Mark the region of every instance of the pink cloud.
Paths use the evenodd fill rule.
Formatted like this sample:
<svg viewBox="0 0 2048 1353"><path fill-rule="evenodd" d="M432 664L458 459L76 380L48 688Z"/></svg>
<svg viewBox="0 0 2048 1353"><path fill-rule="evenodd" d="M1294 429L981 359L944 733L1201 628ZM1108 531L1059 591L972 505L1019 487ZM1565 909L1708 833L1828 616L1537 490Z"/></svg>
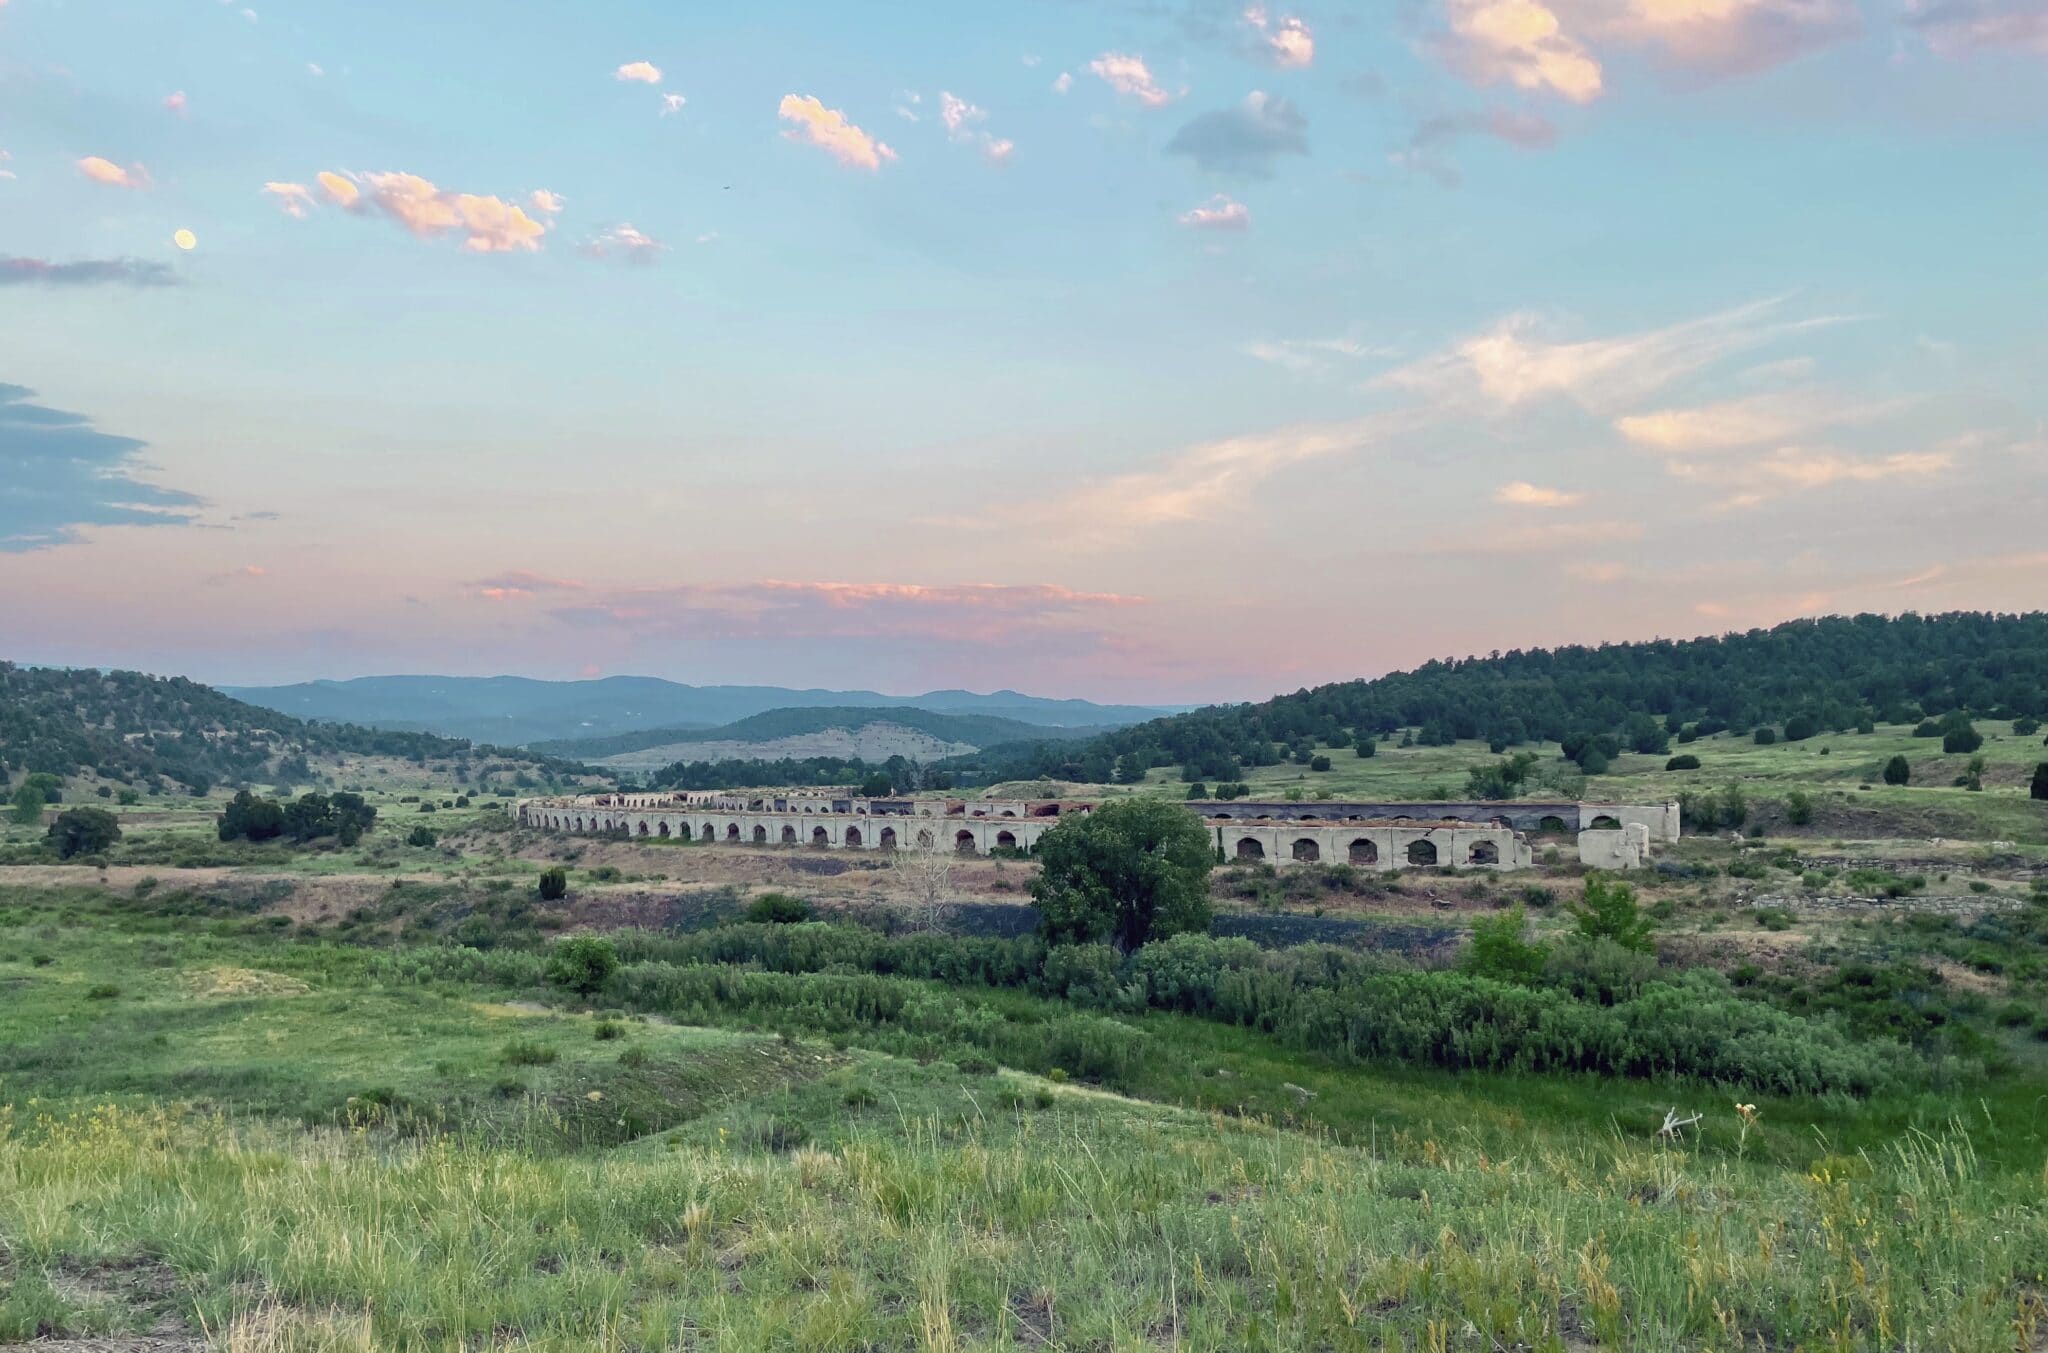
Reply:
<svg viewBox="0 0 2048 1353"><path fill-rule="evenodd" d="M1856 32L1861 21L1853 0L1630 0L1616 13L1591 19L1602 37L1651 48L1666 65L1713 76L1739 75L1769 68ZM1589 0L1568 0L1583 7Z"/></svg>
<svg viewBox="0 0 2048 1353"><path fill-rule="evenodd" d="M654 85L659 84L663 77L662 71L651 63L643 60L622 64L615 71L615 80L622 82L636 82Z"/></svg>
<svg viewBox="0 0 2048 1353"><path fill-rule="evenodd" d="M854 124L839 110L826 108L816 97L785 94L778 105L778 117L795 125L783 133L788 139L805 141L824 150L842 164L877 172L883 163L898 158L892 149Z"/></svg>
<svg viewBox="0 0 2048 1353"><path fill-rule="evenodd" d="M163 106L170 112L182 115L187 109L187 95L181 90L172 93L164 99Z"/></svg>
<svg viewBox="0 0 2048 1353"><path fill-rule="evenodd" d="M1440 37L1438 46L1446 62L1463 77L1478 85L1509 84L1524 91L1553 93L1577 104L1597 99L1603 90L1603 75L1600 63L1577 38L1566 32L1558 13L1538 0L1447 0L1448 32Z"/></svg>
<svg viewBox="0 0 2048 1353"><path fill-rule="evenodd" d="M286 182L268 182L261 188L263 193L274 198L283 212L294 219L306 219L314 204L311 192L305 185Z"/></svg>
<svg viewBox="0 0 2048 1353"><path fill-rule="evenodd" d="M1584 500L1586 494L1541 487L1525 481L1514 481L1501 486L1494 494L1495 502L1509 505L1552 508L1576 505Z"/></svg>
<svg viewBox="0 0 2048 1353"><path fill-rule="evenodd" d="M976 146L986 160L998 164L1007 161L1015 149L1012 141L995 137L977 125L986 119L987 111L945 91L941 91L941 120L951 141Z"/></svg>
<svg viewBox="0 0 2048 1353"><path fill-rule="evenodd" d="M498 197L448 191L419 176L403 172L345 173L321 171L315 179L328 203L355 214L380 212L420 239L429 239L452 233L461 235L465 251L480 253L537 251L550 227L549 219L564 206L561 197L544 189L531 193L523 206ZM269 183L262 190L276 198L287 215L304 218L313 204L312 193L301 184ZM528 214L527 207L540 214L542 220Z"/></svg>
<svg viewBox="0 0 2048 1353"><path fill-rule="evenodd" d="M1014 643L1040 636L1089 634L1100 618L1150 604L1144 597L1076 590L1055 584L964 583L936 585L865 582L765 580L609 590L518 571L471 584L473 594L491 601L521 600L544 594L565 594L547 614L579 629L620 631L637 639L746 640L832 639L941 641L985 645Z"/></svg>
<svg viewBox="0 0 2048 1353"><path fill-rule="evenodd" d="M1071 90L1073 83L1073 75L1069 72L1062 72L1052 83L1051 88L1056 94L1065 95Z"/></svg>
<svg viewBox="0 0 2048 1353"><path fill-rule="evenodd" d="M1118 92L1130 96L1149 107L1159 107L1171 102L1174 96L1159 85L1141 56L1109 51L1091 62L1088 69Z"/></svg>
<svg viewBox="0 0 2048 1353"><path fill-rule="evenodd" d="M150 178L145 168L138 163L125 168L99 156L88 156L77 161L76 166L81 174L95 182L128 189L142 189L149 186Z"/></svg>
<svg viewBox="0 0 2048 1353"><path fill-rule="evenodd" d="M1265 55L1276 65L1285 68L1301 68L1309 66L1314 59L1315 47L1312 31L1305 22L1295 16L1284 16L1275 21L1264 5L1255 3L1246 8L1242 16L1244 23L1253 30Z"/></svg>
<svg viewBox="0 0 2048 1353"><path fill-rule="evenodd" d="M1177 219L1179 224L1191 228L1209 230L1240 231L1250 228L1251 216L1247 206L1223 194L1217 194L1207 202L1181 214Z"/></svg>

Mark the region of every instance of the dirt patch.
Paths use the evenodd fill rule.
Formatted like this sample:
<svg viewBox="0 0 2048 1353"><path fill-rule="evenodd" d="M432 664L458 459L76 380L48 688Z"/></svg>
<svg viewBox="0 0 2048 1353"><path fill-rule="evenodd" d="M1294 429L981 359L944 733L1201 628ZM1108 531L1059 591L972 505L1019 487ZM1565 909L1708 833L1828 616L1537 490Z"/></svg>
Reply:
<svg viewBox="0 0 2048 1353"><path fill-rule="evenodd" d="M65 1339L63 1329L42 1329L31 1346L39 1353L181 1353L206 1347L193 1333L179 1280L169 1265L145 1256L94 1260L62 1259L44 1275L53 1293L68 1306L94 1312L96 1322L131 1325L136 1332Z"/></svg>
<svg viewBox="0 0 2048 1353"><path fill-rule="evenodd" d="M1988 996L2003 995L2007 990L2007 982L1997 975L1981 972L1950 960L1938 960L1933 965L1945 985L1953 989Z"/></svg>

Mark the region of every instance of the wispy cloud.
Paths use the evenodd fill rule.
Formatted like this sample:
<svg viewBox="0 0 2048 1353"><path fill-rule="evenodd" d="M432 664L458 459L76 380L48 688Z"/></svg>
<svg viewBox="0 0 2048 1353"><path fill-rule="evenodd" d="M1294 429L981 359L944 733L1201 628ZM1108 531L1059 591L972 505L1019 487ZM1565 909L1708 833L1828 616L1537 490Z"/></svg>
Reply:
<svg viewBox="0 0 2048 1353"><path fill-rule="evenodd" d="M1480 528L1438 538L1418 551L1428 555L1539 555L1641 540L1646 528L1639 522L1618 520L1537 523L1519 526Z"/></svg>
<svg viewBox="0 0 2048 1353"><path fill-rule="evenodd" d="M975 146L987 161L999 164L1008 161L1014 150L1014 141L995 137L979 125L986 120L987 111L949 92L940 91L940 116L949 139L957 143Z"/></svg>
<svg viewBox="0 0 2048 1353"><path fill-rule="evenodd" d="M1089 70L1119 93L1132 97L1148 107L1161 107L1171 102L1175 96L1160 85L1141 56L1127 53L1107 52L1090 62Z"/></svg>
<svg viewBox="0 0 2048 1353"><path fill-rule="evenodd" d="M1246 8L1242 16L1243 23L1250 29L1261 52L1276 65L1283 68L1305 68L1314 61L1315 45L1312 30L1302 19L1291 15L1274 18L1263 4L1254 3Z"/></svg>
<svg viewBox="0 0 2048 1353"><path fill-rule="evenodd" d="M2048 9L2037 0L1906 0L1906 20L1933 50L1945 56L1965 56L1987 51L2012 50L2048 56Z"/></svg>
<svg viewBox="0 0 2048 1353"><path fill-rule="evenodd" d="M125 167L99 156L86 156L75 163L82 176L99 183L132 190L140 190L150 186L150 178L146 169L138 163Z"/></svg>
<svg viewBox="0 0 2048 1353"><path fill-rule="evenodd" d="M823 150L844 165L876 171L886 162L897 158L894 150L853 123L839 110L827 108L814 96L787 94L780 101L778 112L780 118L795 125L782 134L789 139L807 142Z"/></svg>
<svg viewBox="0 0 2048 1353"><path fill-rule="evenodd" d="M354 214L381 213L418 238L429 239L451 234L460 235L466 252L485 253L537 251L563 201L557 194L537 189L520 204L498 197L445 190L421 176L398 172L357 173L322 171L315 180L328 203ZM302 184L271 181L261 190L275 198L287 215L302 219L314 205L312 193Z"/></svg>
<svg viewBox="0 0 2048 1353"><path fill-rule="evenodd" d="M1377 384L1409 390L1442 401L1473 400L1510 407L1546 397L1565 397L1597 412L1633 405L1676 380L1724 358L1792 333L1841 321L1836 317L1789 320L1778 318L1783 302L1772 298L1682 323L1614 338L1564 341L1545 338L1546 323L1538 316L1524 312L1508 316L1487 331L1454 344L1450 349L1387 373Z"/></svg>
<svg viewBox="0 0 2048 1353"><path fill-rule="evenodd" d="M1342 363L1371 359L1386 359L1398 355L1395 349L1369 344L1352 337L1260 340L1246 344L1242 350L1246 355L1300 374L1323 373Z"/></svg>
<svg viewBox="0 0 2048 1353"><path fill-rule="evenodd" d="M547 616L581 629L614 630L642 639L743 640L841 639L943 640L981 645L1015 643L1036 635L1091 630L1112 615L1149 604L1140 596L1076 590L1053 584L958 583L937 585L875 582L769 580L611 588L517 571L470 585L472 595L504 603L544 597Z"/></svg>
<svg viewBox="0 0 2048 1353"><path fill-rule="evenodd" d="M1181 214L1176 220L1185 227L1204 230L1241 231L1248 229L1251 221L1250 211L1245 204L1219 193L1208 201Z"/></svg>
<svg viewBox="0 0 2048 1353"><path fill-rule="evenodd" d="M1457 170L1444 156L1445 149L1459 139L1475 135L1491 137L1525 150L1549 149L1557 142L1557 128L1543 116L1525 110L1498 108L1483 111L1441 115L1426 119L1418 125L1405 148L1388 156L1396 167L1428 175L1451 188L1461 181Z"/></svg>
<svg viewBox="0 0 2048 1353"><path fill-rule="evenodd" d="M1923 479L1945 475L1955 467L1955 457L1947 451L1904 452L1874 457L1860 457L1829 448L1789 446L1758 455L1704 463L1673 461L1666 467L1674 477L1723 489L1726 496L1709 505L1719 512L1753 508L1790 494L1815 490L1841 484L1867 484L1896 479Z"/></svg>
<svg viewBox="0 0 2048 1353"><path fill-rule="evenodd" d="M1584 493L1541 487L1525 481L1513 481L1501 486L1494 494L1494 500L1500 504L1546 508L1558 508L1572 506L1583 502L1586 497Z"/></svg>
<svg viewBox="0 0 2048 1353"><path fill-rule="evenodd" d="M178 285L181 280L169 266L160 263L130 258L76 260L62 263L27 257L0 257L0 287L36 285L59 287L103 285L123 285L137 287L160 287Z"/></svg>
<svg viewBox="0 0 2048 1353"><path fill-rule="evenodd" d="M1260 178L1272 177L1279 156L1307 154L1306 119L1289 100L1256 90L1235 107L1200 114L1181 127L1164 148L1164 154L1189 157L1202 170Z"/></svg>
<svg viewBox="0 0 2048 1353"><path fill-rule="evenodd" d="M188 104L187 96L184 91L178 90L167 96L162 102L165 109L175 114L182 115L186 112Z"/></svg>
<svg viewBox="0 0 2048 1353"><path fill-rule="evenodd" d="M656 262L669 247L628 223L621 223L598 233L585 243L581 251L588 257L603 259L614 258L634 264L650 264Z"/></svg>
<svg viewBox="0 0 2048 1353"><path fill-rule="evenodd" d="M1647 48L1665 65L1707 76L1734 76L1769 68L1856 33L1860 20L1854 0L1632 0L1614 10L1598 0L1567 0L1589 14L1588 21L1603 38Z"/></svg>

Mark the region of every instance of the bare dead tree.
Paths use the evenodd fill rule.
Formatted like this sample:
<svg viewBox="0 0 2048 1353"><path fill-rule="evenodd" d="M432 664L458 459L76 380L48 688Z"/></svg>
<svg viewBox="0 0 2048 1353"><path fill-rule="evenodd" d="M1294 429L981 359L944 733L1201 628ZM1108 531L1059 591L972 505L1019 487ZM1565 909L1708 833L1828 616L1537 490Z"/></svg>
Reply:
<svg viewBox="0 0 2048 1353"><path fill-rule="evenodd" d="M935 850L898 851L894 869L904 877L913 922L918 928L935 931L943 930L950 919L954 862L951 853Z"/></svg>

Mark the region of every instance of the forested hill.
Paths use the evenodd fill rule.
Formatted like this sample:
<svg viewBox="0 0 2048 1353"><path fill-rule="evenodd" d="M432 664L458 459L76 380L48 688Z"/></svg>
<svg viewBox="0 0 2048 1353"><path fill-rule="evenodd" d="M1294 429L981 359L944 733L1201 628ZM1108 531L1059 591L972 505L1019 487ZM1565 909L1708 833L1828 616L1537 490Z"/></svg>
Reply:
<svg viewBox="0 0 2048 1353"><path fill-rule="evenodd" d="M0 661L0 770L9 781L26 771L68 776L93 768L104 779L137 785L173 781L190 788L265 777L282 761L339 752L410 757L455 755L467 751L469 744L425 734L381 731L351 725L310 723L235 700L210 687L182 678L162 678L131 672L24 667Z"/></svg>
<svg viewBox="0 0 2048 1353"><path fill-rule="evenodd" d="M973 714L946 714L916 708L830 707L773 709L714 728L649 729L598 737L531 743L534 751L565 757L591 760L674 744L732 742L763 743L835 729L857 731L870 725L885 724L915 730L946 742L977 747L1029 739L1068 740L1093 736L1106 730L1102 727L1048 729L1003 717Z"/></svg>
<svg viewBox="0 0 2048 1353"><path fill-rule="evenodd" d="M1411 671L1317 687L1253 704L1213 707L1139 724L1078 744L1026 743L995 747L950 764L973 781L1043 776L1099 782L1163 765L1193 766L1205 778L1229 777L1244 765L1273 764L1290 748L1314 742L1335 746L1411 728L1425 744L1484 737L1503 747L1588 733L1650 738L1649 724L1670 732L1692 723L1701 733L1781 723L1803 715L1828 730L1855 727L1864 719L1895 723L1962 710L1988 717L2048 714L2048 613L1826 617L1718 637L1523 651L1430 663Z"/></svg>

